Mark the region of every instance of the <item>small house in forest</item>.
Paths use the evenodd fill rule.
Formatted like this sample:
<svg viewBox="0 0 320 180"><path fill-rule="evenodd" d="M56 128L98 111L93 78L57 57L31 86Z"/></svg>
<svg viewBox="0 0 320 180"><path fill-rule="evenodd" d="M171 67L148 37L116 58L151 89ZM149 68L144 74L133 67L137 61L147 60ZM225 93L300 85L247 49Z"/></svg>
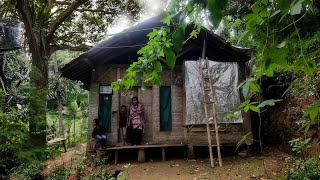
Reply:
<svg viewBox="0 0 320 180"><path fill-rule="evenodd" d="M238 109L242 98L237 88L239 82L245 79L248 71L246 64L250 57L244 50L234 47L207 29L202 28L197 38L191 39L185 44L181 52L176 55L177 59L174 71L164 67L162 78L162 84L148 87L142 90L138 83L131 90L124 92L112 92L111 83L122 77L131 63L138 59L137 52L148 40L147 34L154 28L159 28L163 25L157 16L131 27L101 42L66 65L62 70L62 75L72 80L83 82L84 88L90 91L88 123L88 143L91 137L92 120L97 117L101 119L108 136L108 142L112 145L116 145L119 140L118 131L119 110L122 105L130 105L132 96L137 96L144 109L145 129L142 142L149 145L176 144L194 146L208 145L206 130L206 122L203 111L203 99L201 95L200 84L199 59L202 55L203 41L206 40L206 56L209 60L216 102L216 112L219 125L220 145L236 145L242 136L251 132L251 121L249 116ZM227 113L238 114L232 119L226 118ZM192 27L187 27L186 34L191 33ZM214 129L210 134L214 137ZM215 138L211 138L215 144ZM92 147L88 146L88 151Z"/></svg>

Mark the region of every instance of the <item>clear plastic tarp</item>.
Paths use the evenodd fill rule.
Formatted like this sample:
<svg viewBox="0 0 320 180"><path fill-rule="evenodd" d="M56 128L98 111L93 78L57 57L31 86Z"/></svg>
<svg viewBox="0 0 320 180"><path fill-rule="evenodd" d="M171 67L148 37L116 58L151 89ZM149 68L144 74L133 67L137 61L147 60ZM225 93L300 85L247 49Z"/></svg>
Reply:
<svg viewBox="0 0 320 180"><path fill-rule="evenodd" d="M229 62L217 62L208 60L208 62L212 79L212 84L214 92L215 106L217 121L221 123L242 123L243 119L239 110L240 100L240 96L239 92L237 88L238 84L238 64ZM204 110L204 98L201 91L201 80L200 61L185 61L185 77L186 99L186 111L187 115L186 122L187 125L196 124L205 124L206 122ZM208 111L210 116L214 115L213 114L212 106L209 106ZM226 118L226 114L235 114L238 116L233 116L233 118Z"/></svg>

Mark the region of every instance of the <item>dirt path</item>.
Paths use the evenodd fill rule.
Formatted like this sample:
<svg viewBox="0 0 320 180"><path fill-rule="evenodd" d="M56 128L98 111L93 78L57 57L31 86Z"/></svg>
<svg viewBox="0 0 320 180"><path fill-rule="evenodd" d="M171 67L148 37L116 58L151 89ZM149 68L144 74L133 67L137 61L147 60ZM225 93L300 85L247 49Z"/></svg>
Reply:
<svg viewBox="0 0 320 180"><path fill-rule="evenodd" d="M68 148L66 153L62 153L60 156L50 159L47 161L48 165L47 164L48 169L52 169L54 167L58 167L56 166L62 165L67 162L70 162L72 158L73 159L85 156L86 148L86 143L82 144L80 144L74 147L70 148Z"/></svg>
<svg viewBox="0 0 320 180"><path fill-rule="evenodd" d="M129 170L124 172L127 178L131 180L197 180L208 179L212 180L245 179L273 179L284 174L286 167L285 159L287 155L281 152L270 152L263 155L255 157L242 158L237 156L233 157L223 157L223 166L219 168L217 160L215 168L210 168L210 163L208 159L185 160L181 159L162 162L133 163L130 167ZM118 165L111 165L113 169L122 169L123 163Z"/></svg>
<svg viewBox="0 0 320 180"><path fill-rule="evenodd" d="M165 161L158 161L142 163L132 162L128 170L123 171L128 180L215 180L227 180L232 179L236 180L247 179L257 180L268 179L274 179L277 177L281 177L284 173L288 164L285 163L285 159L289 155L277 150L273 149L268 152L264 152L263 155L245 158L235 156L223 157L223 167L219 167L216 159L216 165L214 168L210 168L210 164L208 159L201 159L191 160L181 159ZM68 153L64 153L59 157L57 157L49 163L52 166L60 165L72 159L70 158L77 158L85 155L86 144L83 144L71 149L68 149ZM123 169L124 163L115 165L111 164L106 167L112 170Z"/></svg>

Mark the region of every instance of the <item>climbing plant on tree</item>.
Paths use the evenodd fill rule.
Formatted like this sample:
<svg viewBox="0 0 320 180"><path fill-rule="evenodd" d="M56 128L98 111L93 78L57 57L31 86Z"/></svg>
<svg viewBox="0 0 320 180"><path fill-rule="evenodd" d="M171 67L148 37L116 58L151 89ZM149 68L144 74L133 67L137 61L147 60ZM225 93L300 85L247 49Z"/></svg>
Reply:
<svg viewBox="0 0 320 180"><path fill-rule="evenodd" d="M117 14L123 13L128 14L136 14L139 9L136 2L132 0L126 1L116 1L112 0L102 1L74 0L70 1L48 0L5 0L0 2L0 18L18 18L23 24L32 61L32 68L30 76L31 81L30 100L29 107L30 111L29 122L30 136L34 145L44 145L46 141L46 100L48 85L48 61L51 54L59 49L86 50L90 47L85 42L91 43L96 42L104 36L106 30L106 26L115 18Z"/></svg>

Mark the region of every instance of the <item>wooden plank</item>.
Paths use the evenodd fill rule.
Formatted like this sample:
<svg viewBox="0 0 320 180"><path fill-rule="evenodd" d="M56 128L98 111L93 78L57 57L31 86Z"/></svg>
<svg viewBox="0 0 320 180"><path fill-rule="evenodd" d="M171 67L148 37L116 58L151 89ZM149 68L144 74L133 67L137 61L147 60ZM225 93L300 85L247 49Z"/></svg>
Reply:
<svg viewBox="0 0 320 180"><path fill-rule="evenodd" d="M115 150L119 149L117 150L122 149L141 149L150 148L165 147L181 147L186 145L184 144L155 144L153 145L144 145L128 146L124 146L114 147L106 148L106 150Z"/></svg>
<svg viewBox="0 0 320 180"><path fill-rule="evenodd" d="M58 142L67 140L65 139L67 138L57 138L52 140L51 140L46 143L51 144Z"/></svg>

